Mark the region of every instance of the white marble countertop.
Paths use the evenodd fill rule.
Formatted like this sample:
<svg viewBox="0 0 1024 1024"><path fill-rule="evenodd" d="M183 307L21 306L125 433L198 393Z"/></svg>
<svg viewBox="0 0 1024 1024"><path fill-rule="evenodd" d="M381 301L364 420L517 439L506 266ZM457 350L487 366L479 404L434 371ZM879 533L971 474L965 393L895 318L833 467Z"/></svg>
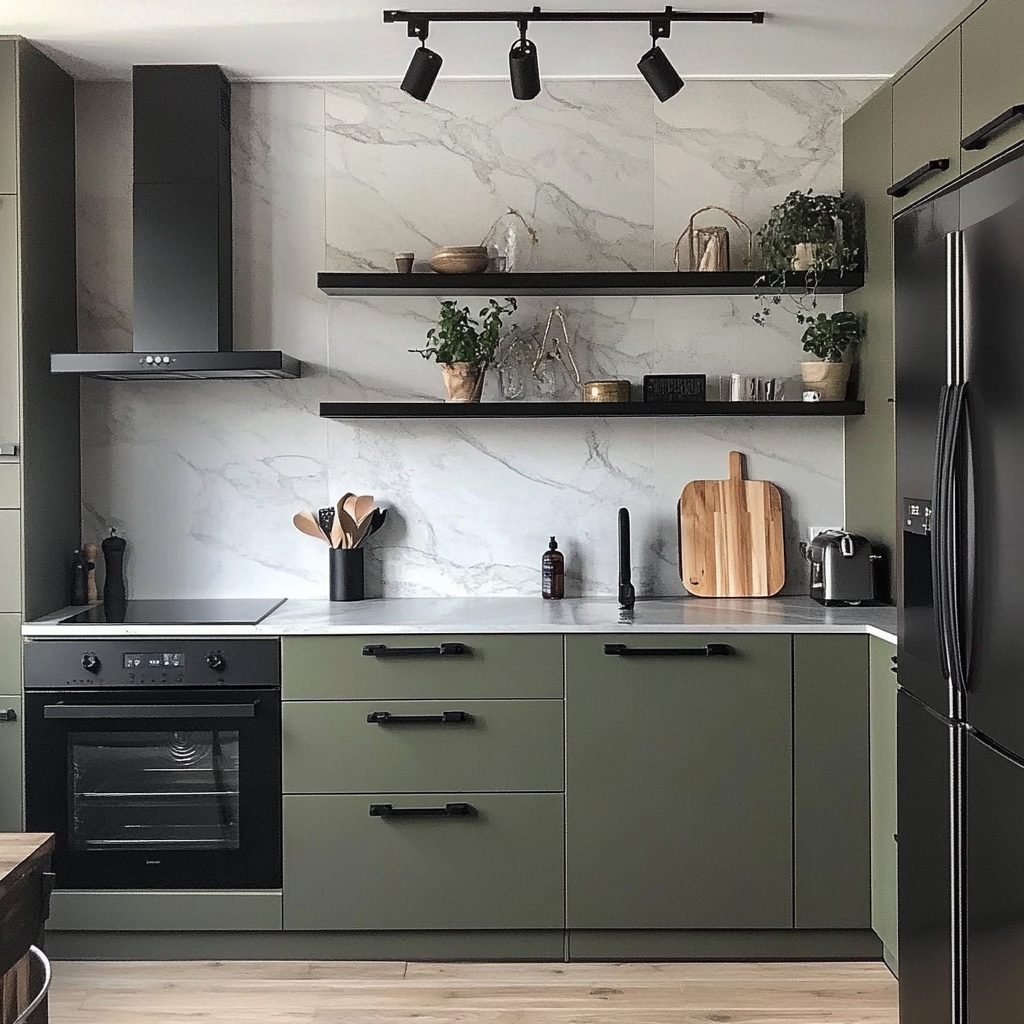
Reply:
<svg viewBox="0 0 1024 1024"><path fill-rule="evenodd" d="M115 624L61 625L57 620L82 609L70 607L22 626L23 636L42 638L111 638L131 636L219 637L351 634L454 633L676 633L697 632L866 633L896 643L896 610L892 607L825 607L805 597L755 599L639 598L631 615L621 612L614 597L550 600L528 597L480 597L476 598L416 598L378 599L336 604L325 600L288 600L256 626L154 626Z"/></svg>

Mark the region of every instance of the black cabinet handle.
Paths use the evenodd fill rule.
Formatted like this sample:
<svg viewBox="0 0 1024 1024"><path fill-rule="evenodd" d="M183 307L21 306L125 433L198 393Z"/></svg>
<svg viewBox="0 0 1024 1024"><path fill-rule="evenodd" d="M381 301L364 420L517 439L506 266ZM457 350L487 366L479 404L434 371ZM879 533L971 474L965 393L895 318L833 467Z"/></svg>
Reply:
<svg viewBox="0 0 1024 1024"><path fill-rule="evenodd" d="M371 724L385 725L394 724L428 724L469 723L473 721L473 715L462 711L446 711L439 714L429 715L398 715L385 711L376 711L367 715L367 722Z"/></svg>
<svg viewBox="0 0 1024 1024"><path fill-rule="evenodd" d="M898 661L896 656L891 656L890 660L892 664L890 670L891 672L896 673L898 672Z"/></svg>
<svg viewBox="0 0 1024 1024"><path fill-rule="evenodd" d="M604 654L610 656L633 657L703 657L726 656L735 655L735 650L731 645L719 643L710 643L702 647L690 648L631 648L624 644L604 644Z"/></svg>
<svg viewBox="0 0 1024 1024"><path fill-rule="evenodd" d="M476 808L470 803L448 803L439 807L395 807L391 804L369 804L369 813L370 817L390 818L405 817L460 817L475 816L477 812Z"/></svg>
<svg viewBox="0 0 1024 1024"><path fill-rule="evenodd" d="M944 158L930 161L910 174L896 182L886 191L888 195L895 198L901 198L907 195L918 182L931 174L947 170L950 166L950 160Z"/></svg>
<svg viewBox="0 0 1024 1024"><path fill-rule="evenodd" d="M405 648L389 647L383 644L365 645L362 649L362 655L378 658L432 658L450 656L468 656L472 654L472 649L463 643L443 643L436 647L415 647Z"/></svg>
<svg viewBox="0 0 1024 1024"><path fill-rule="evenodd" d="M16 722L18 717L15 708L6 709L0 710L0 722Z"/></svg>
<svg viewBox="0 0 1024 1024"><path fill-rule="evenodd" d="M1008 123L1017 118L1024 117L1024 104L1019 104L1010 107L994 119L961 140L961 148L967 151L984 149L992 137L1004 128Z"/></svg>

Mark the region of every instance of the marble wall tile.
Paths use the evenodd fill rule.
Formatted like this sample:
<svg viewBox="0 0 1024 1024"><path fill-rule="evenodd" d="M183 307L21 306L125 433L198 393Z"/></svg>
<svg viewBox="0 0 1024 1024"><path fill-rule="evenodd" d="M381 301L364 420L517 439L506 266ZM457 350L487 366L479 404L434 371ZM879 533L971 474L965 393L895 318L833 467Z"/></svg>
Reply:
<svg viewBox="0 0 1024 1024"><path fill-rule="evenodd" d="M750 476L775 481L784 493L790 594L806 588L796 545L810 525L842 524L842 421L683 420L325 421L318 418L319 401L429 400L443 395L438 367L414 354L437 315L432 298L324 298L315 287L317 270L393 269L392 251L412 249L423 259L434 244L473 244L509 204L523 211L540 232L533 268L646 269L671 266L671 246L693 208L716 201L759 224L772 204L794 187L836 188L841 179L839 132L842 113L868 89L860 83L690 83L679 100L661 107L641 82L554 82L529 105L512 101L505 83L438 82L428 104L415 103L391 84L235 85L233 97L236 348L280 347L304 360L302 380L155 385L87 382L83 390L84 535L98 538L113 524L133 543L128 580L135 596L263 594L313 598L327 593L326 548L294 531L290 516L300 507L315 509L347 490L372 493L390 509L388 523L368 546L367 586L369 594L437 596L538 593L541 555L553 533L567 554L568 594L614 593L616 576L615 511L624 504L633 514L634 579L641 595L680 594L675 522L678 493L689 479L725 476L728 450L747 452ZM567 297L560 301L584 380L669 371L798 375L799 332L781 316L762 329L752 323L753 301L746 297ZM130 90L89 84L79 90L82 305L97 311L82 335L82 349L130 345ZM512 320L525 332L540 332L554 300L524 298ZM490 373L484 399L500 399L497 374ZM483 300L463 299L476 312Z"/></svg>

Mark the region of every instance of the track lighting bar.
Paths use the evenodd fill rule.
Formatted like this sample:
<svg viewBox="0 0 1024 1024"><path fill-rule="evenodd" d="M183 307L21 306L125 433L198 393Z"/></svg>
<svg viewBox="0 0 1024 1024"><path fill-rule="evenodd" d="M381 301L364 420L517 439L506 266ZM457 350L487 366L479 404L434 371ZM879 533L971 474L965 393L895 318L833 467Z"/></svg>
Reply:
<svg viewBox="0 0 1024 1024"><path fill-rule="evenodd" d="M445 22L604 22L638 22L667 21L672 22L741 23L762 24L765 19L765 11L741 12L722 12L676 11L669 8L663 11L651 12L570 11L546 12L537 7L529 11L418 11L385 10L382 17L385 23Z"/></svg>

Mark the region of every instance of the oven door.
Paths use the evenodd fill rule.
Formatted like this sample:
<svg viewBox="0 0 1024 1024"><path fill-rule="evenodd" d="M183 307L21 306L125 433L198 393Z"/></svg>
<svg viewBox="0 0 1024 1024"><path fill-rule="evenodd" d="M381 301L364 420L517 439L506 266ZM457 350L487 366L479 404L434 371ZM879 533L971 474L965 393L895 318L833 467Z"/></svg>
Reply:
<svg viewBox="0 0 1024 1024"><path fill-rule="evenodd" d="M53 831L57 837L53 864L60 889L279 888L281 884L281 788L280 691L219 689L30 691L25 695L26 823L30 831Z"/></svg>

